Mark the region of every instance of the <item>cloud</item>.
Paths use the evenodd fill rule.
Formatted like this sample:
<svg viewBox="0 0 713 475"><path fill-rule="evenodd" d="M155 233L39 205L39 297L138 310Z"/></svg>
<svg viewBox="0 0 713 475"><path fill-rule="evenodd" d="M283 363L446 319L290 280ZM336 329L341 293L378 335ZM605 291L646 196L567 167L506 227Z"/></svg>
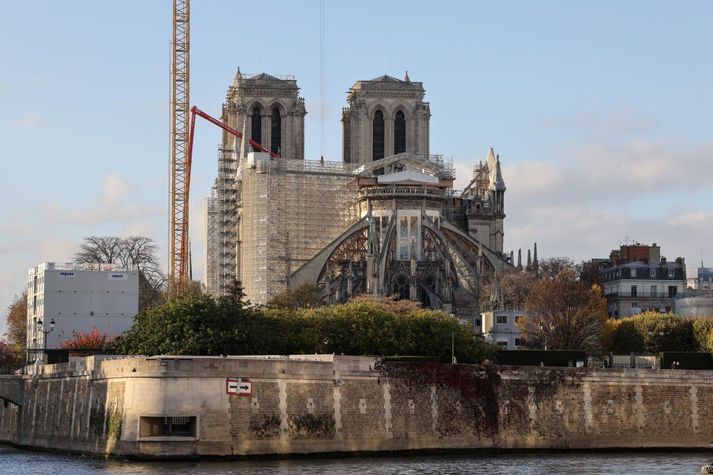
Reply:
<svg viewBox="0 0 713 475"><path fill-rule="evenodd" d="M594 138L610 138L614 136L628 137L634 134L653 129L657 123L653 117L640 111L629 108L620 108L612 111L603 112L597 111L583 112L568 116L555 116L545 117L536 122L534 130L542 132L563 132L569 134L576 133Z"/></svg>
<svg viewBox="0 0 713 475"><path fill-rule="evenodd" d="M507 249L529 248L537 241L539 256L567 256L578 260L605 256L627 238L649 244L656 242L662 247L662 254L670 258L688 257L689 273L696 272L693 263L697 263L703 246L713 241L713 216L708 205L713 197L713 143L679 145L673 142L633 140L619 144L583 141L565 149L560 156L542 160L509 164L503 158L503 172L507 188L505 233ZM713 263L713 247L703 249L705 260Z"/></svg>
<svg viewBox="0 0 713 475"><path fill-rule="evenodd" d="M681 146L660 142L646 142L640 141L617 145L597 143L575 145L564 150L564 158L509 164L503 159L503 173L510 198L535 203L556 203L564 199L569 202L607 204L623 201L629 202L637 198L654 195L658 196L713 186L713 143L690 146Z"/></svg>
<svg viewBox="0 0 713 475"><path fill-rule="evenodd" d="M121 200L134 191L134 187L121 178L117 173L111 173L105 177L102 187L102 200L105 205L111 205L116 204Z"/></svg>
<svg viewBox="0 0 713 475"><path fill-rule="evenodd" d="M15 123L16 126L23 127L35 127L40 125L44 123L45 119L38 117L27 117L17 120Z"/></svg>

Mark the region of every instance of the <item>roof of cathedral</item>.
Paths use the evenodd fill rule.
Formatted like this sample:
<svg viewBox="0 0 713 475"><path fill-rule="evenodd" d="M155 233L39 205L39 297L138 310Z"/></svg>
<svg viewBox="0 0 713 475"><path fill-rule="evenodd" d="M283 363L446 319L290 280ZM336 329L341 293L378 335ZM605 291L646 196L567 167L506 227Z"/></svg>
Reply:
<svg viewBox="0 0 713 475"><path fill-rule="evenodd" d="M383 75L381 76L370 80L370 82L395 82L399 83L402 82L406 82L391 76L387 75Z"/></svg>
<svg viewBox="0 0 713 475"><path fill-rule="evenodd" d="M249 79L256 80L265 80L276 81L280 80L276 77L263 72L263 73L258 74L249 78Z"/></svg>

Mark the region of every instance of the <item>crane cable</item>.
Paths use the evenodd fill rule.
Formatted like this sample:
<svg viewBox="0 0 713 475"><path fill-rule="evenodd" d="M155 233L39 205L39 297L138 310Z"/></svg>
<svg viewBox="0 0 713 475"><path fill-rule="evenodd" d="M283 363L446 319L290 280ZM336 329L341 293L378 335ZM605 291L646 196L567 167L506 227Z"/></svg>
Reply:
<svg viewBox="0 0 713 475"><path fill-rule="evenodd" d="M325 116L326 112L325 95L325 12L324 0L320 0L320 154L321 160L324 160L325 127Z"/></svg>

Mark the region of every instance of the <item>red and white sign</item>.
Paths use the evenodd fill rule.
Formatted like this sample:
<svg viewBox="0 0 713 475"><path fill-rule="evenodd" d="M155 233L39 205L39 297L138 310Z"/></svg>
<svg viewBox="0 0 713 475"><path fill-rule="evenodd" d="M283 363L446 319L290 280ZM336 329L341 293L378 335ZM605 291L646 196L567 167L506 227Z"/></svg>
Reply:
<svg viewBox="0 0 713 475"><path fill-rule="evenodd" d="M252 383L250 380L242 378L226 378L226 393L230 395L250 396L252 393Z"/></svg>

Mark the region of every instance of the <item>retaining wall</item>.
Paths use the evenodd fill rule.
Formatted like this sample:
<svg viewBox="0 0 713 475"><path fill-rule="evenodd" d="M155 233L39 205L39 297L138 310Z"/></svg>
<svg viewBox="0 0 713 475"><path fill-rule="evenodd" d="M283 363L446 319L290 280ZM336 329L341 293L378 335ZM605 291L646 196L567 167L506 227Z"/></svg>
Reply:
<svg viewBox="0 0 713 475"><path fill-rule="evenodd" d="M713 436L713 372L705 371L515 367L490 367L420 363L393 363L380 365L373 358L317 356L306 359L233 357L227 358L145 358L105 359L90 357L76 363L32 368L33 374L24 375L24 398L21 406L6 402L0 408L0 439L23 446L126 456L188 456L311 453L353 451L475 448L692 448L708 448ZM195 417L194 431L187 435L149 435L141 431L141 417ZM227 395L226 378L242 378L251 382L250 395Z"/></svg>

